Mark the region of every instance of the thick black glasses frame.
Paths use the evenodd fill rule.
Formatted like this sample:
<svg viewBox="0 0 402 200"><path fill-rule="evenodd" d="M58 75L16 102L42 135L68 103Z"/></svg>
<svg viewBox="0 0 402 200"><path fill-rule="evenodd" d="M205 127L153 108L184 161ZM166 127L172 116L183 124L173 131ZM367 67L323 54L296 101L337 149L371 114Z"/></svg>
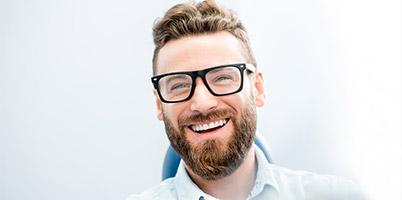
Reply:
<svg viewBox="0 0 402 200"><path fill-rule="evenodd" d="M198 76L201 77L202 81L209 91L209 92L215 96L224 96L233 94L241 91L243 87L244 77L244 71L247 69L251 71L251 72L255 72L255 67L251 64L239 63L241 64L234 64L222 65L209 68L201 70L195 71L174 72L155 76L152 77L151 80L155 89L156 89L160 98L162 102L167 103L176 103L186 101L192 98L196 85L196 81L195 81ZM238 89L234 91L229 93L219 94L215 93L210 87L206 80L205 76L209 71L226 67L236 67L240 72L241 77L241 81L240 85ZM160 91L159 86L159 80L164 77L166 76L173 75L178 75L176 74L180 74L189 75L192 79L192 81L191 90L188 97L182 100L172 101L171 101L164 99Z"/></svg>

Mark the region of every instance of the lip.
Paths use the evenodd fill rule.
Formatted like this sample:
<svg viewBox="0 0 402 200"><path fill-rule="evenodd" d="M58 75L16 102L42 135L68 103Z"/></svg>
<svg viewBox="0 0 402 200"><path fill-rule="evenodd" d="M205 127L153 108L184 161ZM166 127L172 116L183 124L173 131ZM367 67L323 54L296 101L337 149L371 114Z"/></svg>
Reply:
<svg viewBox="0 0 402 200"><path fill-rule="evenodd" d="M213 129L217 129L222 127L226 125L226 124L229 120L229 118L220 118L222 119L217 119L193 123L187 126L189 128L193 131L199 133L207 132Z"/></svg>
<svg viewBox="0 0 402 200"><path fill-rule="evenodd" d="M229 136L227 136L230 131L229 127L231 126L232 120L229 118L223 118L221 119L217 119L200 122L194 123L186 127L187 132L189 137L197 143L200 142L210 139L225 138ZM215 128L213 128L204 132L195 132L191 127L192 125L196 125L205 124L212 122L218 121L220 120L226 120L226 123L222 126Z"/></svg>
<svg viewBox="0 0 402 200"><path fill-rule="evenodd" d="M227 120L230 118L215 118L217 119L204 120L206 121L193 122L189 123L188 126L195 125L206 124L208 123L217 121L222 120Z"/></svg>

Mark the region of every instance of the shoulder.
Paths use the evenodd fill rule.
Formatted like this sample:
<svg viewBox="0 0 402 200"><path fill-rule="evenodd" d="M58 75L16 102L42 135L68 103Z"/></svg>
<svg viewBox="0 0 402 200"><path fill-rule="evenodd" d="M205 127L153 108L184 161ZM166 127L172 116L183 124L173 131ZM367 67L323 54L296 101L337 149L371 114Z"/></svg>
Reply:
<svg viewBox="0 0 402 200"><path fill-rule="evenodd" d="M153 187L146 190L139 194L134 194L130 196L126 199L129 200L160 200L178 199L176 197L176 191L175 191L173 183L174 183L174 178L170 178L163 181L159 184Z"/></svg>
<svg viewBox="0 0 402 200"><path fill-rule="evenodd" d="M271 169L280 189L287 191L297 188L305 197L305 199L320 199L333 200L339 199L362 200L366 198L361 190L357 184L351 180L339 176L318 174L306 171L292 170L274 165L270 165Z"/></svg>

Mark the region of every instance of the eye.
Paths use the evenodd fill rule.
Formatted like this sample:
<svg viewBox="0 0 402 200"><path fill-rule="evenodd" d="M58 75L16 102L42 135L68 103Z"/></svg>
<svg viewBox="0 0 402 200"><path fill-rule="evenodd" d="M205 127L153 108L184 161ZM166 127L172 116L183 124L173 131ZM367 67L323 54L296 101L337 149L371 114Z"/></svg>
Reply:
<svg viewBox="0 0 402 200"><path fill-rule="evenodd" d="M169 89L171 91L177 91L181 89L187 89L191 87L191 84L186 82L179 82L181 83L176 83L170 86Z"/></svg>
<svg viewBox="0 0 402 200"><path fill-rule="evenodd" d="M216 77L215 76L214 82L220 82L229 81L233 81L234 79L234 77L228 74L223 74L225 75L220 75Z"/></svg>

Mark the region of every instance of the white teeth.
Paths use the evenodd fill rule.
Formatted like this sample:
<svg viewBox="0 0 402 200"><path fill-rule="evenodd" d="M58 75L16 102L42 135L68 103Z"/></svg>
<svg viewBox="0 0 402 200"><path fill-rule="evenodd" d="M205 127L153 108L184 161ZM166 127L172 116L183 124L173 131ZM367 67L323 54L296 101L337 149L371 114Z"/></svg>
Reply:
<svg viewBox="0 0 402 200"><path fill-rule="evenodd" d="M191 128L192 130L197 132L199 131L203 131L214 128L221 126L224 126L222 125L226 124L226 120L222 119L223 120L214 121L216 122L211 122L208 124L204 124L192 125Z"/></svg>

